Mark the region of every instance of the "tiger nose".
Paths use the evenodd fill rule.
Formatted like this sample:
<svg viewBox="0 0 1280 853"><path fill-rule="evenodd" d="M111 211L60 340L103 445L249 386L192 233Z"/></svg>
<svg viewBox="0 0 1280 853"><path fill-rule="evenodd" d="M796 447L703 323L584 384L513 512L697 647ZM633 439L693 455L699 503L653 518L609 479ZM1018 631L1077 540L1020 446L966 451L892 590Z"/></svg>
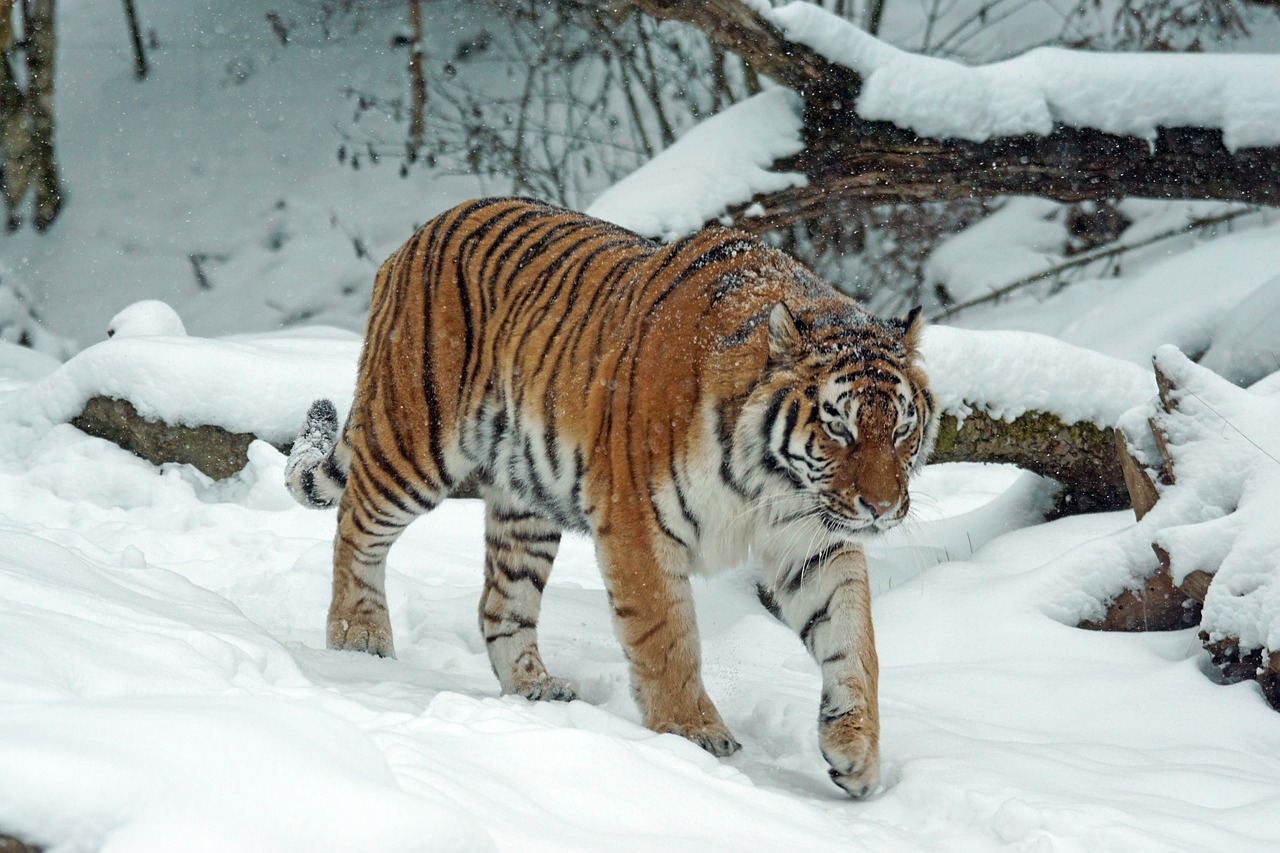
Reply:
<svg viewBox="0 0 1280 853"><path fill-rule="evenodd" d="M895 505L893 501L882 500L872 503L859 496L859 501L862 507L868 511L874 518L878 518Z"/></svg>

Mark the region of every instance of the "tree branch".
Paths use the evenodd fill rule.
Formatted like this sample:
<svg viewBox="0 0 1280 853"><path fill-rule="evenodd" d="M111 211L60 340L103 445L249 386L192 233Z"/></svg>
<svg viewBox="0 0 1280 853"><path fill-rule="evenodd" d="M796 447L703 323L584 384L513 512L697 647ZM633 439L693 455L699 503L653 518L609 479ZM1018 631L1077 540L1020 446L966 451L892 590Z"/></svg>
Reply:
<svg viewBox="0 0 1280 853"><path fill-rule="evenodd" d="M1040 281L1052 278L1065 271L1190 233L1201 227L1228 222L1245 215L1257 212L1257 208L1251 207L1227 212L1215 216L1198 218L1178 228L1168 230L1139 241L1108 246L1092 251L1082 253L1066 261L997 288L981 296L951 306L932 317L930 321L941 320L972 307L997 300L1015 291Z"/></svg>
<svg viewBox="0 0 1280 853"><path fill-rule="evenodd" d="M851 70L832 63L810 48L787 40L781 31L739 0L629 0L635 7L655 18L680 21L703 31L712 42L739 55L749 67L804 95L816 88L826 88L837 82L848 93L856 94L859 84L858 76Z"/></svg>
<svg viewBox="0 0 1280 853"><path fill-rule="evenodd" d="M759 233L831 213L846 205L938 201L1024 193L1065 201L1098 200L1125 196L1231 200L1268 205L1280 205L1280 148L1227 149L1220 128L1160 127L1155 141L1059 124L1048 136L1024 135L978 142L923 137L888 122L863 120L851 109L862 82L856 72L828 61L809 48L790 41L775 27L739 0L630 0L635 6L656 17L678 20L703 30L712 41L738 53L750 67L797 91L804 99L803 152L774 164L778 171L800 171L810 179L808 185L760 196L729 212L740 228ZM741 215L751 205L753 216Z"/></svg>

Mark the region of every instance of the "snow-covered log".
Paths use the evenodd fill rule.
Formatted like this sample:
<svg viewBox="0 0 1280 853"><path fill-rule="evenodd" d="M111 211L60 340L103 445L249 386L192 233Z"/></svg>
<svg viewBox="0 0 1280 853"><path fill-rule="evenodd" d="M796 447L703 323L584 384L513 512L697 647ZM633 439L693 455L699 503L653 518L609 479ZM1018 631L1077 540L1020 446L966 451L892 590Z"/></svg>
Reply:
<svg viewBox="0 0 1280 853"><path fill-rule="evenodd" d="M1199 617L1202 637L1215 662L1229 679L1257 678L1272 706L1280 710L1280 526L1277 522L1280 498L1280 373L1244 390L1192 362L1172 347L1163 347L1154 357L1159 393L1149 404L1125 414L1119 425L1126 439L1127 475L1139 515L1136 525L1073 555L1082 567L1111 561L1109 582L1092 571L1091 585L1100 592L1110 583L1110 603L1103 614L1085 614L1084 627L1127 630L1179 628Z"/></svg>
<svg viewBox="0 0 1280 853"><path fill-rule="evenodd" d="M976 67L900 51L811 3L796 2L773 10L761 0L631 0L634 5L653 16L690 23L757 70L797 92L802 98L798 153L778 159L773 171L805 176L787 188L765 187L734 199L714 215L728 214L743 228L760 232L819 215L845 204L928 201L1027 193L1066 201L1124 196L1236 200L1280 204L1280 56L1167 54L1103 54L1042 48L1007 61Z"/></svg>

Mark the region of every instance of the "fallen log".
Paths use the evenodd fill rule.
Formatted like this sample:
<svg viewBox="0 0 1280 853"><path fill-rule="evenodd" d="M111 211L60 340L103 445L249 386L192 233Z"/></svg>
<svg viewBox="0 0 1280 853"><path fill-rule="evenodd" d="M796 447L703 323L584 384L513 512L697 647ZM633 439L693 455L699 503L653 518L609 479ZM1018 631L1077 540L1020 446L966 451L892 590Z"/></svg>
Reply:
<svg viewBox="0 0 1280 853"><path fill-rule="evenodd" d="M1005 421L975 410L961 420L951 413L943 413L931 462L976 462L1010 464L1056 480L1063 486L1055 516L1122 509L1131 504L1117 455L1113 429L1099 427L1089 422L1065 423L1055 415L1036 411L1027 412L1011 421Z"/></svg>
<svg viewBox="0 0 1280 853"><path fill-rule="evenodd" d="M1263 204L1280 204L1280 147L1229 146L1221 128L1198 126L1158 127L1152 140L1057 122L1048 133L996 136L982 140L928 137L886 121L862 118L853 107L865 83L857 72L790 38L754 4L731 0L629 0L642 11L656 18L680 21L703 31L713 43L740 56L748 66L802 95L804 104L801 152L776 162L773 171L804 173L806 184L755 196L726 212L738 227L758 233L835 213L851 204L913 203L1015 194L1036 195L1063 201L1100 200L1129 196L1162 198L1235 200ZM832 27L847 25L833 17Z"/></svg>

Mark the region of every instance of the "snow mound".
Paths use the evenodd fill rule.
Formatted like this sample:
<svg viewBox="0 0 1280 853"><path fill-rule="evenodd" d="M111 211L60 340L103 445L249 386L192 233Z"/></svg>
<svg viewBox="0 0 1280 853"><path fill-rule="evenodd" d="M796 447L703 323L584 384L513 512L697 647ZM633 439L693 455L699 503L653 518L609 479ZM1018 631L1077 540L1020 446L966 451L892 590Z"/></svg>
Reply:
<svg viewBox="0 0 1280 853"><path fill-rule="evenodd" d="M1241 301L1222 318L1214 335L1213 341L1199 364L1239 385L1248 385L1280 370L1280 293L1280 275L1276 275Z"/></svg>
<svg viewBox="0 0 1280 853"><path fill-rule="evenodd" d="M1104 351L1146 365L1160 345L1171 344L1190 354L1204 353L1219 336L1233 311L1280 272L1280 227L1273 225L1220 236L1153 264L1129 278L1100 281L1095 303L1061 329L1060 336L1071 343Z"/></svg>
<svg viewBox="0 0 1280 853"><path fill-rule="evenodd" d="M1155 140L1158 127L1221 127L1226 147L1234 149L1280 144L1280 56L1134 53L1098 53L1041 47L1009 60L976 67L899 50L813 3L793 2L766 14L789 39L811 47L826 58L860 73L863 85L854 108L864 119L888 121L926 136L977 141L1028 134L1049 135L1057 124Z"/></svg>
<svg viewBox="0 0 1280 853"><path fill-rule="evenodd" d="M289 654L223 599L166 570L142 567L109 569L35 536L0 530L5 558L0 577L0 623L10 641L0 671L5 688L0 730L0 827L61 849L162 850L281 850L370 849L405 851L494 849L486 834L443 801L405 795L373 740L348 722L320 707L288 700L287 695L310 687Z"/></svg>
<svg viewBox="0 0 1280 853"><path fill-rule="evenodd" d="M942 410L962 417L976 405L992 417L1012 421L1031 409L1053 414L1066 423L1089 421L1100 427L1112 427L1123 413L1148 398L1156 390L1153 375L1137 365L1035 333L1012 331L974 331L950 327L933 326L926 328L922 348L931 387Z"/></svg>
<svg viewBox="0 0 1280 853"><path fill-rule="evenodd" d="M924 269L927 284L942 286L954 302L964 302L984 296L1003 286L1053 266L1061 261L1061 252L1068 236L1066 227L1059 214L1063 208L1060 204L1046 199L1028 197L1009 199L1000 210L955 235L945 239L931 252Z"/></svg>
<svg viewBox="0 0 1280 853"><path fill-rule="evenodd" d="M89 348L29 385L0 393L0 409L27 422L60 423L77 416L91 397L103 396L130 401L143 417L188 426L215 425L233 432L248 432L275 444L293 439L312 400L323 396L334 401L344 418L353 393L359 338L352 333L320 330L309 336L297 333L214 339L173 336L128 336L139 329L155 329L157 318L171 330L177 318L147 311L126 317L125 332Z"/></svg>
<svg viewBox="0 0 1280 853"><path fill-rule="evenodd" d="M799 152L804 147L800 137L802 123L800 98L786 89L774 89L758 94L691 128L677 142L601 194L585 212L641 234L667 240L698 230L708 221L722 215L728 207L750 201L756 194L776 192L807 183L803 174L769 171L776 160Z"/></svg>
<svg viewBox="0 0 1280 853"><path fill-rule="evenodd" d="M187 333L184 324L175 310L166 303L158 300L143 300L132 304L115 315L107 326L107 337L132 337L155 336L184 337Z"/></svg>

